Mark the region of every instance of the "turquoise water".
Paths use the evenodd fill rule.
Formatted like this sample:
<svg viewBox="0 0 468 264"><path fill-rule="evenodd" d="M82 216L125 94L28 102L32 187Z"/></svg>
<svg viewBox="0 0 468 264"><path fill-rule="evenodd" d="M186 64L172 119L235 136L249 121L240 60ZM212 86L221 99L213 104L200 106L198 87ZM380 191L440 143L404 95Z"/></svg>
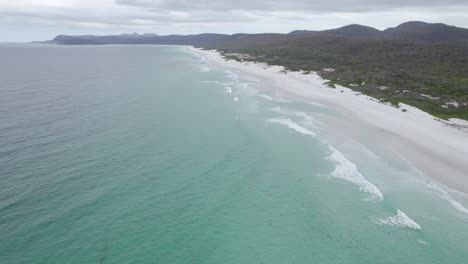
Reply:
<svg viewBox="0 0 468 264"><path fill-rule="evenodd" d="M383 138L378 131L362 130L362 139L351 140L316 120L313 115L342 116L338 111L317 104L280 100L268 93L269 81L208 65L203 59L181 47L151 46L83 46L1 45L0 50L2 61L0 75L0 263L466 263L468 256L468 214L464 212L467 196L446 189L424 177L377 143Z"/></svg>

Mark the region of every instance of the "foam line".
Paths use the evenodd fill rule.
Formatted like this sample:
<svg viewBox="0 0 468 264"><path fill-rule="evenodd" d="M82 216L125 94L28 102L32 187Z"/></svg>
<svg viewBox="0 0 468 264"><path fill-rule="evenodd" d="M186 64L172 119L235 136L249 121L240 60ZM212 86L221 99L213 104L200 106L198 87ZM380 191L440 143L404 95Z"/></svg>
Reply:
<svg viewBox="0 0 468 264"><path fill-rule="evenodd" d="M333 145L328 144L328 148L333 153L327 158L337 163L335 170L331 174L331 176L345 180L359 186L360 190L369 194L368 200L379 201L383 201L383 195L377 187L370 182L360 173L355 165L345 157L342 153L332 146ZM306 128L301 126L290 119L284 117L282 118L276 118L268 119L267 122L272 123L276 123L284 125L302 134L313 136L316 134Z"/></svg>
<svg viewBox="0 0 468 264"><path fill-rule="evenodd" d="M326 107L328 106L319 103L311 102L308 104L310 105L322 107Z"/></svg>
<svg viewBox="0 0 468 264"><path fill-rule="evenodd" d="M201 65L200 67L200 71L203 72L209 72L211 70L210 67L209 67L205 65Z"/></svg>
<svg viewBox="0 0 468 264"><path fill-rule="evenodd" d="M331 174L332 176L338 178L348 181L355 184L359 186L360 190L369 194L369 200L378 201L383 201L383 195L377 187L370 182L360 173L355 165L345 157L342 153L332 146L328 145L329 150L333 153L327 158L337 163L335 170Z"/></svg>
<svg viewBox="0 0 468 264"><path fill-rule="evenodd" d="M402 211L398 209L397 210L397 214L393 216L385 218L379 219L374 220L375 223L382 225L388 225L395 226L413 228L411 229L420 230L421 226L408 216Z"/></svg>
<svg viewBox="0 0 468 264"><path fill-rule="evenodd" d="M453 198L444 188L433 181L429 181L426 186L433 190L443 199L447 201L458 211L468 215L468 209L466 208L460 203Z"/></svg>
<svg viewBox="0 0 468 264"><path fill-rule="evenodd" d="M291 129L292 129L302 134L313 136L316 134L306 128L303 127L299 125L290 119L288 118L271 118L273 119L268 119L267 122L272 123L276 123L284 125Z"/></svg>

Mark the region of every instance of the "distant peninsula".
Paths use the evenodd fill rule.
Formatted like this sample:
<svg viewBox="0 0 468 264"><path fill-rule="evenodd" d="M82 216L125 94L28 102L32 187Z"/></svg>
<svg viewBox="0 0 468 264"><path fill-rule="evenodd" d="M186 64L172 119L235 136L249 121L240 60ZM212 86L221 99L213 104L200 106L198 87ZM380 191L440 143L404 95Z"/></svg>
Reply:
<svg viewBox="0 0 468 264"><path fill-rule="evenodd" d="M329 82L331 89L336 83L397 106L400 102L415 106L441 119L458 118L468 120L468 29L438 23L412 22L404 23L396 27L382 30L356 24L323 31L297 30L286 34L273 33L253 34L213 34L181 35L131 34L100 36L88 35L74 36L60 35L51 40L42 42L63 45L97 45L118 44L135 45L140 44L189 45L206 49L216 49L228 59L259 62L283 66L289 70L301 70L305 72L316 72Z"/></svg>

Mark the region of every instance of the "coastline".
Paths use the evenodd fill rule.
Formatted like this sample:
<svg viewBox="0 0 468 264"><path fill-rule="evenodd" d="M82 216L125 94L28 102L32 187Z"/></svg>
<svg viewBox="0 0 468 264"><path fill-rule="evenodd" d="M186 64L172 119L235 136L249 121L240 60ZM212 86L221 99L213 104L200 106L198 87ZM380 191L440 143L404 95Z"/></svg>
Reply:
<svg viewBox="0 0 468 264"><path fill-rule="evenodd" d="M319 103L338 111L346 117L343 121L324 116L318 116L314 117L332 129L340 130L347 129L346 133L359 137L365 127L370 127L380 130L384 136L379 143L384 145L425 175L453 190L468 194L468 163L466 159L468 155L468 135L467 122L462 120L443 121L414 107L402 104L397 108L380 102L376 99L338 85L334 88L326 87L327 80L323 79L315 73L305 74L298 72L284 71L284 67L247 62L227 61L217 51L210 51L189 47L190 51L202 56L208 64L218 65L234 71L241 72L267 80L273 84L271 90L276 96L308 103Z"/></svg>

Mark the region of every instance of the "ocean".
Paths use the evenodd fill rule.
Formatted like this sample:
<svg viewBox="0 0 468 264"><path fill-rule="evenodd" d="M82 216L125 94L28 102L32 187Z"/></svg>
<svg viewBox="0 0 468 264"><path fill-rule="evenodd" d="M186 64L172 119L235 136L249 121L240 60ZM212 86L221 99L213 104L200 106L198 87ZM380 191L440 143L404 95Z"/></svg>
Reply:
<svg viewBox="0 0 468 264"><path fill-rule="evenodd" d="M466 195L447 188L429 178L380 144L382 132L368 128L355 139L351 130L331 128L315 117L332 116L338 120L347 118L346 114L319 102L306 102L276 97L270 82L255 76L212 65L188 48L180 46L65 46L22 44L0 44L0 89L0 263L348 263L468 263L468 199Z"/></svg>

